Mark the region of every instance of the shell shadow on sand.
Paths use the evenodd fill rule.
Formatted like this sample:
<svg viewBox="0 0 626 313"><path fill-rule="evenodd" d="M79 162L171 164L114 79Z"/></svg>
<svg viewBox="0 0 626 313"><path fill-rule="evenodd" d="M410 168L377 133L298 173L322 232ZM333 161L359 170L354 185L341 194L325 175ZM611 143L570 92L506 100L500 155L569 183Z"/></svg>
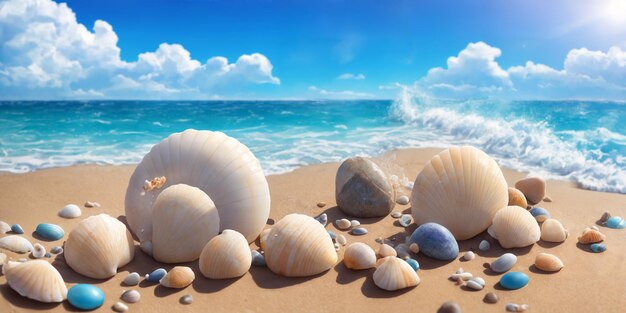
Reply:
<svg viewBox="0 0 626 313"><path fill-rule="evenodd" d="M362 270L352 270L346 267L342 261L341 261L333 267L337 275L336 282L341 285L346 285L354 282L361 279L372 275L375 269L374 268L370 269Z"/></svg>
<svg viewBox="0 0 626 313"><path fill-rule="evenodd" d="M36 311L48 311L58 307L62 303L44 303L37 301L32 300L27 298L20 295L15 291L7 284L2 284L4 285L0 285L0 295L5 299L13 306L20 308L25 309Z"/></svg>
<svg viewBox="0 0 626 313"><path fill-rule="evenodd" d="M249 271L249 273L252 277L257 286L266 289L278 289L300 284L308 281L313 280L327 274L328 271L325 271L319 274L311 276L305 277L287 277L281 276L272 272L269 268L265 267L258 267L252 266Z"/></svg>

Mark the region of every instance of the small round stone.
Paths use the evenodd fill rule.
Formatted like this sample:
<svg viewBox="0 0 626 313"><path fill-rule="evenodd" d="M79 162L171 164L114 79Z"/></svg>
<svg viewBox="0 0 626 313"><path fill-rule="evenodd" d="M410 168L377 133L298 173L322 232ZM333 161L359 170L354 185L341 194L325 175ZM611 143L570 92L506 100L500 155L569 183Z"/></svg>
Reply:
<svg viewBox="0 0 626 313"><path fill-rule="evenodd" d="M54 247L49 251L54 254L59 254L63 252L63 248L60 246L56 246Z"/></svg>
<svg viewBox="0 0 626 313"><path fill-rule="evenodd" d="M482 240L479 244L479 250L484 251L485 251L489 250L491 246L489 242L485 240Z"/></svg>
<svg viewBox="0 0 626 313"><path fill-rule="evenodd" d="M529 281L529 277L525 274L520 272L510 272L500 277L500 285L506 289L512 290L516 290L521 288L527 285Z"/></svg>
<svg viewBox="0 0 626 313"><path fill-rule="evenodd" d="M491 292L490 292L486 294L483 300L484 302L488 303L493 304L498 302L499 298L495 293Z"/></svg>
<svg viewBox="0 0 626 313"><path fill-rule="evenodd" d="M165 269L161 268L155 270L149 274L146 274L146 277L145 277L147 281L157 283L167 274L167 271Z"/></svg>
<svg viewBox="0 0 626 313"><path fill-rule="evenodd" d="M187 305L192 303L193 301L193 296L191 295L185 295L181 297L179 301L180 301L181 304L185 304Z"/></svg>
<svg viewBox="0 0 626 313"><path fill-rule="evenodd" d="M101 306L104 302L105 297L102 290L92 285L86 284L78 284L73 286L68 290L67 295L67 299L70 304L74 307L81 310L92 310Z"/></svg>
<svg viewBox="0 0 626 313"><path fill-rule="evenodd" d="M462 312L460 307L457 303L452 301L448 301L448 302L443 303L439 309L438 309L437 313L460 313Z"/></svg>
<svg viewBox="0 0 626 313"><path fill-rule="evenodd" d="M128 306L121 302L117 302L112 306L112 310L120 313L128 311Z"/></svg>
<svg viewBox="0 0 626 313"><path fill-rule="evenodd" d="M505 272L509 270L515 265L517 261L517 257L514 254L510 253L505 253L493 262L492 262L490 266L491 270L497 273L501 273Z"/></svg>
<svg viewBox="0 0 626 313"><path fill-rule="evenodd" d="M398 211L395 211L391 213L391 217L396 218L398 218L402 216L402 213Z"/></svg>
<svg viewBox="0 0 626 313"><path fill-rule="evenodd" d="M337 243L342 244L340 245L345 246L347 244L347 240L344 236L340 234L340 235L337 236Z"/></svg>
<svg viewBox="0 0 626 313"><path fill-rule="evenodd" d="M354 235L364 235L368 233L367 229L360 227L354 229L350 232Z"/></svg>
<svg viewBox="0 0 626 313"><path fill-rule="evenodd" d="M420 249L419 250L419 245L416 243L412 243L409 245L409 249L412 253L417 254L418 254Z"/></svg>
<svg viewBox="0 0 626 313"><path fill-rule="evenodd" d="M351 220L350 223L350 227L355 228L360 226L362 224L357 220Z"/></svg>
<svg viewBox="0 0 626 313"><path fill-rule="evenodd" d="M405 214L401 216L398 221L400 225L404 227L408 227L412 222L412 216L408 214Z"/></svg>
<svg viewBox="0 0 626 313"><path fill-rule="evenodd" d="M19 234L24 234L24 231L20 224L13 224L11 227L11 229L14 233Z"/></svg>
<svg viewBox="0 0 626 313"><path fill-rule="evenodd" d="M606 245L602 243L593 243L595 244L591 244L590 248L592 252L599 253L606 251Z"/></svg>
<svg viewBox="0 0 626 313"><path fill-rule="evenodd" d="M140 293L136 290L127 290L122 293L121 298L124 301L128 303L135 303L139 301L141 297Z"/></svg>
<svg viewBox="0 0 626 313"><path fill-rule="evenodd" d="M140 275L136 272L131 272L133 273L129 273L129 275L123 280L123 284L127 286L133 286L138 284L140 279Z"/></svg>
<svg viewBox="0 0 626 313"><path fill-rule="evenodd" d="M471 251L468 251L463 255L462 260L466 261L470 261L474 259L475 257L475 253Z"/></svg>
<svg viewBox="0 0 626 313"><path fill-rule="evenodd" d="M326 226L327 222L328 222L328 218L326 213L323 213L318 216L314 218L324 226Z"/></svg>
<svg viewBox="0 0 626 313"><path fill-rule="evenodd" d="M409 202L409 197L405 196L407 195L403 195L399 197L398 198L396 201L398 204L403 205L407 205Z"/></svg>
<svg viewBox="0 0 626 313"><path fill-rule="evenodd" d="M47 258L51 258L52 257L51 253L47 252L48 253L45 253L44 257Z"/></svg>
<svg viewBox="0 0 626 313"><path fill-rule="evenodd" d="M409 258L405 260L415 271L418 271L420 266L419 265L418 261L417 261L413 259Z"/></svg>
<svg viewBox="0 0 626 313"><path fill-rule="evenodd" d="M342 219L336 220L335 225L336 223L337 228L341 230L346 230L350 228L351 226L351 222L347 219L343 218L345 219Z"/></svg>
<svg viewBox="0 0 626 313"><path fill-rule="evenodd" d="M265 260L264 255L259 252L255 250L251 250L252 258L252 264L253 266L262 267L266 267L267 265Z"/></svg>
<svg viewBox="0 0 626 313"><path fill-rule="evenodd" d="M326 204L325 202L318 202L317 205L317 207L322 208L327 205Z"/></svg>

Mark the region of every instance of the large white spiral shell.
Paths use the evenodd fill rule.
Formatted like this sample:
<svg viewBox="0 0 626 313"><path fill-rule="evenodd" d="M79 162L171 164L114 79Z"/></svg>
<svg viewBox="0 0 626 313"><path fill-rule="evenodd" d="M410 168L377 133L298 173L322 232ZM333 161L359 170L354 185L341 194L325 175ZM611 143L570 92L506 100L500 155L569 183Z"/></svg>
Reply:
<svg viewBox="0 0 626 313"><path fill-rule="evenodd" d="M250 242L256 239L269 217L270 199L268 184L258 160L248 148L237 140L220 132L189 130L173 134L154 146L138 165L131 178L126 192L125 205L126 218L131 229L142 242L152 239L152 208L156 198L162 190L169 186L182 183L199 188L213 200L218 211L220 220L220 230L231 229L238 231ZM157 177L166 177L166 185L144 192L144 183Z"/></svg>

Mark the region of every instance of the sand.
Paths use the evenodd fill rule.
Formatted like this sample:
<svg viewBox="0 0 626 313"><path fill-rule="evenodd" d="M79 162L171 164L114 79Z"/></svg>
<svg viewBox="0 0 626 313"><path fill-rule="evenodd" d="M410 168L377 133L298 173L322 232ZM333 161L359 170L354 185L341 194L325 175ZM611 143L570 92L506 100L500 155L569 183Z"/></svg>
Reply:
<svg viewBox="0 0 626 313"><path fill-rule="evenodd" d="M554 202L539 204L547 209L569 229L571 236L562 244L540 242L528 248L504 250L485 233L460 243L461 256L463 251L474 250L478 257L466 263L458 259L449 262L435 261L421 254L416 257L422 267L418 273L422 282L415 288L392 292L380 290L373 284L372 275L374 270L354 271L346 269L341 262L325 273L309 278L286 278L275 275L269 269L252 267L242 278L226 280L209 280L200 275L196 262L186 263L196 271L196 281L184 290L173 290L143 282L132 288L140 291L142 297L140 303L128 304L131 312L354 312L435 312L444 301L455 300L465 312L504 312L506 303L528 303L531 312L623 312L626 308L626 230L616 230L598 226L606 236L607 251L600 254L591 253L587 246L577 245L577 236L585 227L594 225L604 211L626 217L626 195L597 192L579 189L572 182L548 181L548 193ZM0 176L0 220L21 224L26 231L25 236L33 242L41 242L48 250L64 241L42 242L33 238L32 233L38 223L49 222L61 225L68 232L83 218L104 212L123 220L125 189L134 166L78 166L45 170L25 174ZM275 221L290 213L296 212L315 216L325 211L331 222L344 216L334 205L334 177L339 164L330 163L303 167L290 173L268 177L272 198L271 219ZM159 267L170 269L172 265L159 264L137 249L135 259L110 280L95 280L81 276L67 267L61 257L50 259L69 285L80 283L96 284L106 295L105 304L96 311L109 312L123 291L131 288L120 285L128 273L135 271L143 275ZM376 237L390 238L399 243L416 228L414 224L405 229L389 216L381 219L359 219L370 234L357 237L338 230L329 223L327 229L344 234L350 242L365 242L376 248ZM499 276L484 268L484 263L492 261L505 252L513 252L519 257L512 270L526 273L530 278L529 285L517 291L502 290L498 285ZM0 276L0 312L18 312L47 310L55 312L74 309L66 302L59 304L42 304L22 297L7 286L5 276ZM409 149L387 153L383 158L395 165L395 171L413 180L422 167L440 149ZM488 285L481 291L464 290L446 278L460 267L484 278ZM533 268L534 257L540 252L554 253L563 260L565 266L559 273L547 274ZM102 203L100 208L83 208L83 217L71 220L57 217L57 210L70 202L82 206L87 200ZM504 169L508 183L512 185L527 174ZM501 299L497 304L483 303L483 296L494 291ZM492 242L492 249L483 253L476 248L483 238ZM192 305L180 305L179 298L187 294L193 295L194 301ZM409 206L397 205L394 210L409 213ZM26 256L4 251L12 259ZM317 202L327 202L326 208L317 208ZM408 190L401 189L400 194L410 195ZM341 261L343 250L338 253Z"/></svg>

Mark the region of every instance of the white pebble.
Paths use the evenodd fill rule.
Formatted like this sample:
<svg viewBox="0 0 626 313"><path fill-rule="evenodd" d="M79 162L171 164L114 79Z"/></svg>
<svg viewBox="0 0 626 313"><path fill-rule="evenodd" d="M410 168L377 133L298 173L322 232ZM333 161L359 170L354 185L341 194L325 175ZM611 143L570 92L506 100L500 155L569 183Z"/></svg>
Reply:
<svg viewBox="0 0 626 313"><path fill-rule="evenodd" d="M58 213L59 216L65 218L75 218L81 216L82 213L80 208L77 205L73 204L69 204L59 210Z"/></svg>
<svg viewBox="0 0 626 313"><path fill-rule="evenodd" d="M336 223L337 228L341 230L346 230L350 228L351 226L351 222L347 219L343 218L345 219L342 219L336 220L335 225Z"/></svg>
<svg viewBox="0 0 626 313"><path fill-rule="evenodd" d="M336 239L337 243L342 244L340 245L345 246L347 244L347 240L344 235L339 234Z"/></svg>
<svg viewBox="0 0 626 313"><path fill-rule="evenodd" d="M361 225L361 223L357 220L354 220L350 221L350 226L353 228L355 228Z"/></svg>
<svg viewBox="0 0 626 313"><path fill-rule="evenodd" d="M44 257L46 253L46 249L41 244L37 243L36 243L33 245L33 249L32 254L33 258L38 259Z"/></svg>
<svg viewBox="0 0 626 313"><path fill-rule="evenodd" d="M519 304L510 303L506 305L506 311L511 312L523 312L527 310L528 310L529 306L526 304L519 305Z"/></svg>
<svg viewBox="0 0 626 313"><path fill-rule="evenodd" d="M114 304L112 308L115 312L125 312L129 310L128 306L121 302L118 302Z"/></svg>
<svg viewBox="0 0 626 313"><path fill-rule="evenodd" d="M185 295L180 298L180 303L185 304L191 304L193 301L193 296L191 295Z"/></svg>
<svg viewBox="0 0 626 313"><path fill-rule="evenodd" d="M485 251L489 250L491 245L490 244L488 241L484 240L482 240L479 245L479 250L484 251Z"/></svg>
<svg viewBox="0 0 626 313"><path fill-rule="evenodd" d="M462 259L465 261L470 261L474 259L475 257L475 256L474 252L470 251L468 251L463 255Z"/></svg>
<svg viewBox="0 0 626 313"><path fill-rule="evenodd" d="M419 245L416 243L411 243L409 246L410 251L415 254L418 254L419 252Z"/></svg>
<svg viewBox="0 0 626 313"><path fill-rule="evenodd" d="M399 197L398 198L396 201L398 204L403 205L407 205L409 202L409 198L405 195L403 195Z"/></svg>
<svg viewBox="0 0 626 313"><path fill-rule="evenodd" d="M139 301L141 297L140 293L138 291L134 290L126 290L128 291L124 291L121 297L121 299L128 303L135 303Z"/></svg>
<svg viewBox="0 0 626 313"><path fill-rule="evenodd" d="M133 273L129 273L129 274L123 281L124 284L128 286L133 286L138 284L140 279L140 275L136 272L131 272Z"/></svg>

